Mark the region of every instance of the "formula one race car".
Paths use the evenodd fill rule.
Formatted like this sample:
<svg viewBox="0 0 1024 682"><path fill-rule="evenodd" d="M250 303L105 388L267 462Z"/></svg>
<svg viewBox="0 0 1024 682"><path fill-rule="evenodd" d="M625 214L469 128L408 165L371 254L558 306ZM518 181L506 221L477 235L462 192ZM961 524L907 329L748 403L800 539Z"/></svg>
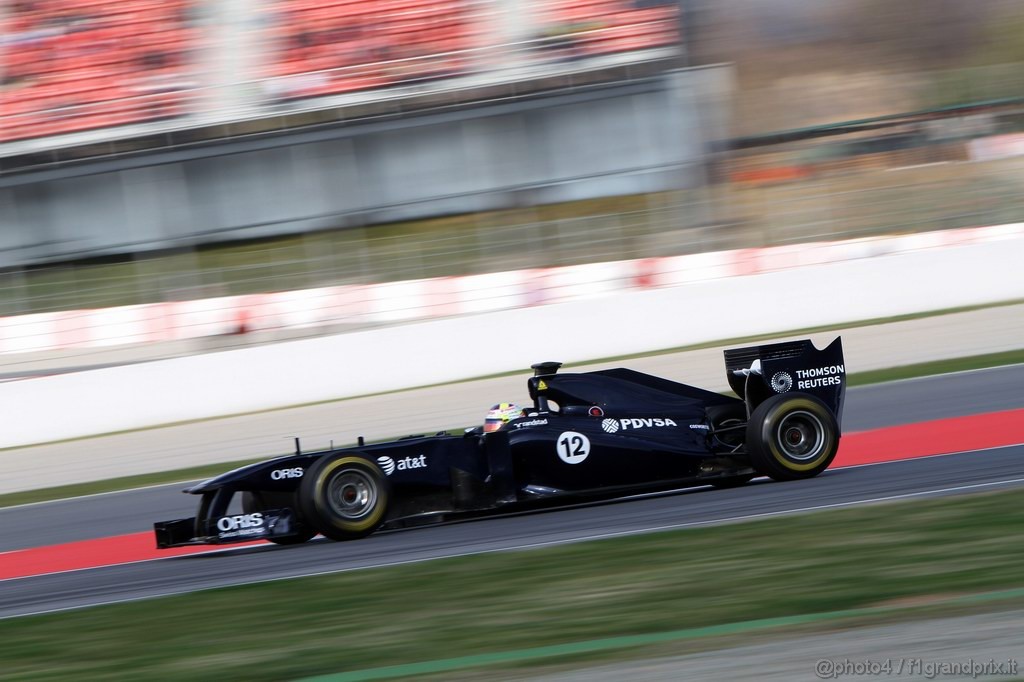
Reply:
<svg viewBox="0 0 1024 682"><path fill-rule="evenodd" d="M846 378L840 338L819 352L808 339L724 351L728 380L739 399L626 369L614 369L583 373L558 373L560 362L538 363L527 383L534 408L525 416L510 420L501 430L485 433L479 427L458 435L412 436L395 441L349 447L290 455L237 469L185 490L202 497L196 517L154 524L159 548L191 544L216 544L263 539L279 544L300 544L319 533L335 541L363 537L382 527L394 528L542 502L547 503L706 484L724 488L741 485L758 475L785 480L813 477L827 468L837 452ZM241 513L228 511L234 494L241 493Z"/></svg>

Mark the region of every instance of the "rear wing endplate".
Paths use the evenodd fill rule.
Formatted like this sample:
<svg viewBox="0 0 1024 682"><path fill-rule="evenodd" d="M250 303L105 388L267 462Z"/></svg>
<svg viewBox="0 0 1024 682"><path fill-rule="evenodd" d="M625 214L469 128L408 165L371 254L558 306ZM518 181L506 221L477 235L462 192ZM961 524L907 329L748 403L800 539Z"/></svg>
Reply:
<svg viewBox="0 0 1024 682"><path fill-rule="evenodd" d="M841 337L837 338L823 350L818 350L810 340L803 340L724 350L727 376L730 386L747 405L749 414L759 404L772 395L794 392L810 394L821 400L831 410L840 426L847 379Z"/></svg>

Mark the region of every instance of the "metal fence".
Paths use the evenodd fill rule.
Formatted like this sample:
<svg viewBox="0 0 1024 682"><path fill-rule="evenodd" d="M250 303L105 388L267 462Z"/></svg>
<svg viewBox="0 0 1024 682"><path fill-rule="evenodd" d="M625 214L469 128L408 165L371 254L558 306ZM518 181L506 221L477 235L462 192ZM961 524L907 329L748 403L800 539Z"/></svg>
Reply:
<svg viewBox="0 0 1024 682"><path fill-rule="evenodd" d="M0 274L0 316L301 289L342 284L363 284L683 254L903 232L916 232L1024 221L1024 157L987 161L952 161L929 165L862 170L754 186L735 183L649 195L612 198L378 226L359 227L214 248L195 248L133 257L119 262L80 263L30 269L12 269Z"/></svg>
<svg viewBox="0 0 1024 682"><path fill-rule="evenodd" d="M735 188L731 191L739 221L749 230L748 241L756 246L848 237L859 237L890 233L927 231L1018 222L1024 219L1024 157L995 161L980 162L965 160L874 169L823 177L814 177L775 186Z"/></svg>
<svg viewBox="0 0 1024 682"><path fill-rule="evenodd" d="M696 190L609 199L322 232L229 246L190 248L154 254L138 254L118 262L71 263L28 269L16 268L0 273L0 316L291 290L343 284L363 284L493 272L695 252L705 249L714 235L707 234L708 192Z"/></svg>

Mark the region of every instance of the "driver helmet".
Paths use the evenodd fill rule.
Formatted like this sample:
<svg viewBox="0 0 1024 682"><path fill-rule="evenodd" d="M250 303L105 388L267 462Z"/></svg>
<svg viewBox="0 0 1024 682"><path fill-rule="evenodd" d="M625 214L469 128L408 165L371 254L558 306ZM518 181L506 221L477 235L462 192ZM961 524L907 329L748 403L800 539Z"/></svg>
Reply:
<svg viewBox="0 0 1024 682"><path fill-rule="evenodd" d="M511 420L526 416L525 411L517 405L513 403L501 403L491 407L486 416L483 429L484 433L497 431Z"/></svg>

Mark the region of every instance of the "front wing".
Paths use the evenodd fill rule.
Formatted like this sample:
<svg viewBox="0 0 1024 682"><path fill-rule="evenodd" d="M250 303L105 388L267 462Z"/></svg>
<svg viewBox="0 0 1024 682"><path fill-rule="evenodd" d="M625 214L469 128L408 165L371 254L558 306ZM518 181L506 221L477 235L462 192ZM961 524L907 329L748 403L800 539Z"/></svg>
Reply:
<svg viewBox="0 0 1024 682"><path fill-rule="evenodd" d="M229 544L290 536L295 534L294 511L286 509L223 516L204 524L198 524L195 517L158 522L153 525L158 549L192 545ZM207 525L205 529L198 526Z"/></svg>

